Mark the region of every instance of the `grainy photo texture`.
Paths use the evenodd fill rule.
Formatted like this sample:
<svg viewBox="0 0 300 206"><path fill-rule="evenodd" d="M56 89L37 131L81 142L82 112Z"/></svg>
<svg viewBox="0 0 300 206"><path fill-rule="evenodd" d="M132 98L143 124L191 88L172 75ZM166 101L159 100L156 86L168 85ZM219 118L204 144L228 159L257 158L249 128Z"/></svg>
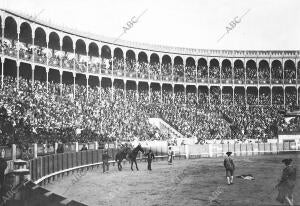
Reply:
<svg viewBox="0 0 300 206"><path fill-rule="evenodd" d="M300 0L163 0L159 1L147 0L50 0L0 0L0 206L205 206L300 205L300 12Z"/></svg>

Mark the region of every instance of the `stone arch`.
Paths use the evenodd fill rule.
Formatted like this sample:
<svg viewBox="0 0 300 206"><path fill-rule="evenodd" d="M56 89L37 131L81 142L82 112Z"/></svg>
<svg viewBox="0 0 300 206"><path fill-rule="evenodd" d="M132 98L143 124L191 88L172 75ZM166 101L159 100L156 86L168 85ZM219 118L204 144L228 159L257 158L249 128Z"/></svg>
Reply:
<svg viewBox="0 0 300 206"><path fill-rule="evenodd" d="M285 83L290 83L291 85L291 83L295 84L296 82L296 70L295 63L291 60L289 59L284 62L284 79Z"/></svg>
<svg viewBox="0 0 300 206"><path fill-rule="evenodd" d="M194 58L190 57L189 56L186 60L185 71L186 77L186 81L189 82L196 82L196 67Z"/></svg>
<svg viewBox="0 0 300 206"><path fill-rule="evenodd" d="M125 64L126 62L126 76L129 76L130 73L134 73L135 75L136 69L136 56L134 51L132 50L128 50L126 53ZM138 74L139 76L139 73Z"/></svg>
<svg viewBox="0 0 300 206"><path fill-rule="evenodd" d="M26 44L30 44L34 43L32 41L32 31L31 27L27 22L23 22L20 26L20 28L19 41L24 43Z"/></svg>
<svg viewBox="0 0 300 206"><path fill-rule="evenodd" d="M281 61L277 60L273 60L275 61L272 61L271 66L271 75L272 83L279 84L279 83L283 83L283 69Z"/></svg>
<svg viewBox="0 0 300 206"><path fill-rule="evenodd" d="M150 62L149 66L150 76L151 79L158 80L160 79L160 60L158 54L154 53L153 52L150 56Z"/></svg>
<svg viewBox="0 0 300 206"><path fill-rule="evenodd" d="M34 45L42 47L45 47L46 49L47 45L47 35L45 31L42 27L37 27L35 30L35 32Z"/></svg>
<svg viewBox="0 0 300 206"><path fill-rule="evenodd" d="M197 74L198 82L205 83L207 83L208 77L208 68L206 59L202 58L201 57L198 61L197 70Z"/></svg>
<svg viewBox="0 0 300 206"><path fill-rule="evenodd" d="M245 79L245 70L243 61L239 59L237 59L234 63L234 78L236 83L244 83Z"/></svg>
<svg viewBox="0 0 300 206"><path fill-rule="evenodd" d="M174 59L174 63L173 68L174 69L173 76L175 82L183 82L184 80L184 72L183 61L182 57L178 56L177 55Z"/></svg>
<svg viewBox="0 0 300 206"><path fill-rule="evenodd" d="M17 23L13 17L9 16L7 18L6 16L5 23L4 34L4 38L6 38L14 41L17 40L18 36L17 29L18 31L17 26L18 26Z"/></svg>
<svg viewBox="0 0 300 206"><path fill-rule="evenodd" d="M258 73L259 75L259 82L263 84L270 83L270 70L268 62L265 60L261 60L259 63Z"/></svg>
<svg viewBox="0 0 300 206"><path fill-rule="evenodd" d="M222 81L223 83L227 83L231 82L232 78L232 70L231 61L227 59L225 59L222 61L221 72Z"/></svg>
<svg viewBox="0 0 300 206"><path fill-rule="evenodd" d="M216 59L214 58L210 60L209 69L209 79L215 83L219 83L220 77L220 70L219 61Z"/></svg>
<svg viewBox="0 0 300 206"><path fill-rule="evenodd" d="M170 56L168 55L163 55L162 60L161 66L162 74L162 79L164 80L171 81L172 79L172 60Z"/></svg>
<svg viewBox="0 0 300 206"><path fill-rule="evenodd" d="M248 60L246 64L246 80L248 84L252 84L257 82L257 68L256 63L255 61L251 59L252 60Z"/></svg>
<svg viewBox="0 0 300 206"><path fill-rule="evenodd" d="M270 87L260 87L259 90L259 104L262 105L270 105L271 103L271 91Z"/></svg>

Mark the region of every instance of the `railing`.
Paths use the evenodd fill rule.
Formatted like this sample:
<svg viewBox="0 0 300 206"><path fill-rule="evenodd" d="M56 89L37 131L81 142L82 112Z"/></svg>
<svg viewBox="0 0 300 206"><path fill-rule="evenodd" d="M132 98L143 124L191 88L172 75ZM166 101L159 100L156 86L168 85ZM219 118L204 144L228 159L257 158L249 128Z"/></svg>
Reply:
<svg viewBox="0 0 300 206"><path fill-rule="evenodd" d="M103 68L104 64L94 63L94 61L88 60L86 59L83 63L73 57L70 60L67 56L59 55L54 54L61 51L56 51L52 50L52 54L42 54L41 52L47 48L43 47L29 45L26 46L25 43L19 42L21 46L18 52L18 48L15 41L5 38L2 43L2 38L0 44L0 52L5 54L7 56L15 58L18 58L17 54L19 53L19 58L28 61L32 61L36 63L43 64L47 65L47 55L48 57L48 65L55 67L63 67L64 69L73 70L75 64L75 71L86 73L87 71L93 74L99 74L100 69L104 69L101 73L107 74L111 74L111 67L107 69ZM178 67L173 67L174 76L168 74L173 81L178 82L183 82L196 83L196 79L200 77L196 74L192 76L186 73L186 78L184 80L183 67L182 65ZM279 80L273 79L269 77L265 77L263 72L259 71L257 75L262 75L258 81L261 84L269 84L271 81L275 84L296 84L300 80L294 76ZM244 84L245 82L244 78L232 80L231 78L227 79L220 78L210 73L210 81L205 78L200 78L200 82L198 79L198 83L204 83L202 79L205 79L204 82L208 81L213 84L219 84L220 82L224 82L230 84L233 82L235 84ZM162 75L157 75L151 74L149 79L157 81L161 79L165 80L165 72L162 72ZM128 69L125 63L125 68L120 69L124 72L114 72L116 76L123 77L126 73ZM257 84L257 78L251 79L246 78L246 84ZM133 73L136 73L138 65L134 69ZM98 57L91 57L91 59L97 60ZM249 68L243 68L243 71L248 71ZM201 73L201 69L197 68L197 73L198 72ZM34 58L32 58L32 53L34 53ZM219 71L220 67L215 69ZM63 61L61 66L61 58ZM196 69L196 68L193 68L193 72ZM148 77L148 71L146 71L147 75ZM52 49L48 48L47 51ZM114 61L114 67L116 64ZM150 66L150 72L151 70L151 64ZM149 68L146 65L145 68ZM179 73L175 72L179 70ZM297 77L300 77L299 73ZM157 69L157 67L153 67ZM118 70L116 67L116 71Z"/></svg>
<svg viewBox="0 0 300 206"><path fill-rule="evenodd" d="M41 51L47 48L39 47L33 48L31 53L25 45L19 49L19 58L26 61L32 61L36 63L43 64L47 65L47 55L48 57L48 65L55 67L61 67L68 70L74 70L74 64L76 72L81 72L85 73L87 72L98 75L101 69L102 74L112 75L112 70L111 66L105 70L106 65L87 60L83 62L81 62L73 57L69 59L67 55L55 54L60 51L53 50L51 54L43 54L37 52L37 48ZM232 80L232 78L226 79L213 76L212 77L210 73L210 79L204 78L200 78L196 74L194 75L185 74L186 78L185 78L181 67L178 74L176 72L178 69L174 69L174 75L168 75L168 79L163 71L161 75L157 75L160 73L155 72L155 74L150 70L150 79L155 81L159 81L160 79L168 81L181 82L196 83L196 79L198 79L198 83L205 83L209 82L212 84L219 84L220 82L228 84L232 84L232 83L240 85L247 83L248 84L256 84L258 79L250 79L246 78L246 83L244 79L238 79ZM3 43L0 46L2 51L5 55L10 57L17 58L18 51L16 45L12 41L8 39L3 39L7 42L11 42L7 45ZM261 84L269 84L271 81L275 84L295 84L300 80L293 78L286 78L279 81L271 78L259 78L258 82ZM135 78L137 73L138 66L135 67L133 71L128 73L128 67L125 66L125 68L119 69L115 68L114 75L122 77L126 76ZM139 77L146 79L148 79L148 71L144 72L138 73ZM34 60L32 57L32 52L34 53ZM92 57L93 60L97 59L96 57ZM128 74L133 73L133 76Z"/></svg>

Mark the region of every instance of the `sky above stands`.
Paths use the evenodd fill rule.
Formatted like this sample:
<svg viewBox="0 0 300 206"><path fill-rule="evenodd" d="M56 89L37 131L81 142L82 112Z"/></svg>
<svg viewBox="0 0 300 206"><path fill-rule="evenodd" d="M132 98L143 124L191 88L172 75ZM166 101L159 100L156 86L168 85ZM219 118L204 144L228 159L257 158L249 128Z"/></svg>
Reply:
<svg viewBox="0 0 300 206"><path fill-rule="evenodd" d="M123 28L128 21L146 11L132 27L120 38L126 40L154 44L192 48L205 49L225 49L248 50L300 50L300 0L155 0L50 0L46 1L42 0L0 0L0 7L28 14L34 16L39 15L37 19L47 20L59 25L62 25L79 30L110 37L116 38L123 33ZM235 19L241 21L235 25L231 27L229 23ZM248 11L244 18L239 18ZM226 27L231 29L227 34ZM223 35L223 39L219 40Z"/></svg>

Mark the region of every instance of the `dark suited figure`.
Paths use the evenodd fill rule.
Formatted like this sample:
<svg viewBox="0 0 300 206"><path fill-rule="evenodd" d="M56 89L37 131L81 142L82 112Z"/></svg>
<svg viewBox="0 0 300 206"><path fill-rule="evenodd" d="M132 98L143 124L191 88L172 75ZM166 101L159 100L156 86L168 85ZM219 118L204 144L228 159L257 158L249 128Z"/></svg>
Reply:
<svg viewBox="0 0 300 206"><path fill-rule="evenodd" d="M168 164L172 164L173 156L174 156L174 152L173 152L171 147L169 147L168 154Z"/></svg>
<svg viewBox="0 0 300 206"><path fill-rule="evenodd" d="M293 192L296 182L296 169L295 167L291 165L292 159L285 159L281 161L285 164L286 167L283 170L282 175L280 181L276 186L279 192L277 197L276 200L281 203L284 204L293 205Z"/></svg>
<svg viewBox="0 0 300 206"><path fill-rule="evenodd" d="M224 160L224 165L226 172L226 176L228 185L234 184L233 183L233 176L235 168L235 166L233 162L233 161L230 156L233 153L231 152L226 152L227 156Z"/></svg>
<svg viewBox="0 0 300 206"><path fill-rule="evenodd" d="M14 200L11 200L15 197L14 193L12 191L14 179L14 174L12 172L5 175L5 180L3 184L2 186L1 184L0 195L0 204L1 206L3 205L7 206L14 205L12 201Z"/></svg>
<svg viewBox="0 0 300 206"><path fill-rule="evenodd" d="M102 158L103 164L102 163L103 169L103 173L108 172L109 168L109 158L110 158L108 154L108 150L105 149L103 152Z"/></svg>
<svg viewBox="0 0 300 206"><path fill-rule="evenodd" d="M5 159L4 158L5 154L4 150L2 150L0 160L0 187L2 187L4 183L4 178L5 180L4 176L5 177L4 173L7 167L7 163Z"/></svg>
<svg viewBox="0 0 300 206"><path fill-rule="evenodd" d="M64 153L64 145L62 144L58 144L57 153Z"/></svg>
<svg viewBox="0 0 300 206"><path fill-rule="evenodd" d="M148 168L148 170L152 170L151 167L152 160L155 159L154 153L150 150L149 151L149 152L143 155L146 156L147 156Z"/></svg>
<svg viewBox="0 0 300 206"><path fill-rule="evenodd" d="M83 146L80 151L86 151L87 149L87 147L84 143Z"/></svg>

